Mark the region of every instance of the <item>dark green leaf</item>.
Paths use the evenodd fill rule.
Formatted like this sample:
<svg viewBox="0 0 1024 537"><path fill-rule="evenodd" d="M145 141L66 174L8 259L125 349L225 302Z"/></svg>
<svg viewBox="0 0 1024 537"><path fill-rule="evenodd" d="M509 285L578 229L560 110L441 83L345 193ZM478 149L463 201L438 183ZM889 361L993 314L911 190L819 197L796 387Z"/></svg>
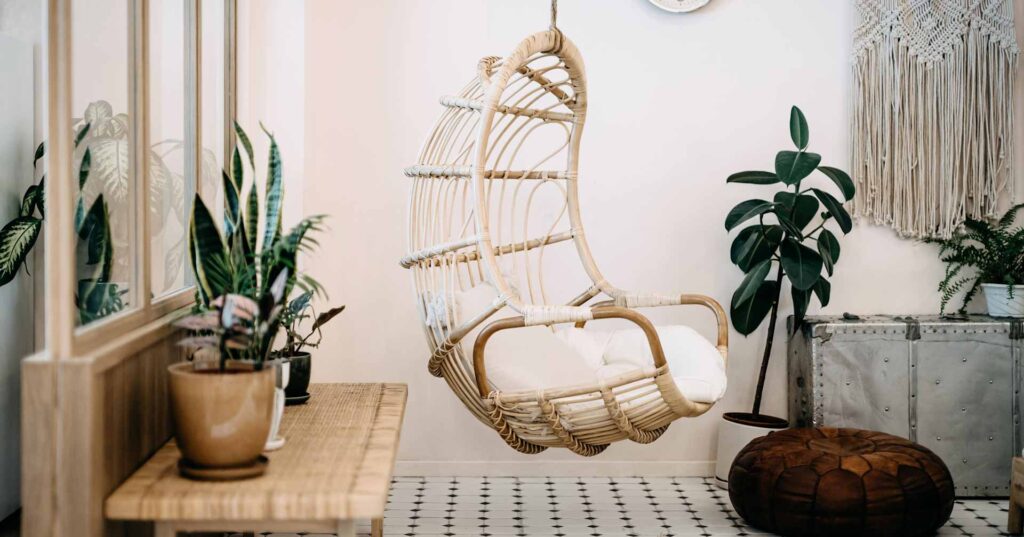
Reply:
<svg viewBox="0 0 1024 537"><path fill-rule="evenodd" d="M845 172L836 168L824 166L819 166L818 170L827 176L837 185L846 201L852 200L855 194L856 188L850 176Z"/></svg>
<svg viewBox="0 0 1024 537"><path fill-rule="evenodd" d="M222 176L225 195L224 201L225 205L225 221L230 224L231 230L225 229L225 232L230 235L235 225L239 219L239 198L240 194L231 179L226 172L222 172Z"/></svg>
<svg viewBox="0 0 1024 537"><path fill-rule="evenodd" d="M255 183L250 190L248 198L246 213L246 219L245 230L247 234L248 248L250 252L255 252L257 246L259 207L259 202Z"/></svg>
<svg viewBox="0 0 1024 537"><path fill-rule="evenodd" d="M41 218L45 218L46 194L46 189L45 187L46 177L45 173L41 178L38 185L39 189L37 198L36 199L36 207L39 212Z"/></svg>
<svg viewBox="0 0 1024 537"><path fill-rule="evenodd" d="M263 242L263 247L267 248L274 243L275 238L279 235L282 215L281 206L283 199L282 164L278 145L273 135L267 132L271 144L269 154L266 182L265 211L265 230Z"/></svg>
<svg viewBox="0 0 1024 537"><path fill-rule="evenodd" d="M730 230L749 219L769 211L775 206L772 203L764 200L752 199L740 203L731 210L725 221L725 226L726 230Z"/></svg>
<svg viewBox="0 0 1024 537"><path fill-rule="evenodd" d="M1024 203L1017 204L1010 207L997 222L997 226L1002 229L1007 229L1015 222L1017 214L1021 209L1024 209Z"/></svg>
<svg viewBox="0 0 1024 537"><path fill-rule="evenodd" d="M740 289L734 293L730 309L730 315L734 328L743 335L748 335L755 330L769 313L777 297L776 281L765 281L758 289L753 298L741 303L736 302Z"/></svg>
<svg viewBox="0 0 1024 537"><path fill-rule="evenodd" d="M747 273L737 289L737 294L735 298L736 304L741 304L754 297L757 291L769 273L772 264L770 260L765 260L757 265Z"/></svg>
<svg viewBox="0 0 1024 537"><path fill-rule="evenodd" d="M91 166L91 149L86 149L82 157L79 169L79 189L83 189L87 181Z"/></svg>
<svg viewBox="0 0 1024 537"><path fill-rule="evenodd" d="M794 288L805 291L810 289L820 277L823 262L819 254L789 237L780 245L781 263Z"/></svg>
<svg viewBox="0 0 1024 537"><path fill-rule="evenodd" d="M794 312L793 314L794 320L793 324L794 330L801 324L805 317L809 304L811 296L811 291L807 290L800 290L795 287L791 287L791 292L794 308Z"/></svg>
<svg viewBox="0 0 1024 537"><path fill-rule="evenodd" d="M746 171L733 174L727 179L727 183L740 183L766 185L778 183L779 179L775 173L764 171Z"/></svg>
<svg viewBox="0 0 1024 537"><path fill-rule="evenodd" d="M212 299L223 295L232 291L232 280L230 266L228 262L228 253L221 234L210 212L200 197L196 195L194 201L192 218L190 224L191 245L194 250L196 267L196 277L206 296Z"/></svg>
<svg viewBox="0 0 1024 537"><path fill-rule="evenodd" d="M312 298L313 294L312 292L305 292L288 302L288 312L294 316L302 312L309 304Z"/></svg>
<svg viewBox="0 0 1024 537"><path fill-rule="evenodd" d="M77 133L74 140L74 147L77 148L83 140L89 131L90 131L91 125L90 123L85 123L81 129Z"/></svg>
<svg viewBox="0 0 1024 537"><path fill-rule="evenodd" d="M790 185L797 183L812 173L821 162L821 156L814 153L786 151L782 151L777 154L775 165L776 167L776 174L783 183Z"/></svg>
<svg viewBox="0 0 1024 537"><path fill-rule="evenodd" d="M814 294L818 297L819 301L823 307L828 305L830 298L831 284L824 278L820 278L815 284L813 288Z"/></svg>
<svg viewBox="0 0 1024 537"><path fill-rule="evenodd" d="M816 189L811 189L813 193L821 202L829 213L836 221L844 233L849 233L852 229L852 220L849 214L838 200L826 192Z"/></svg>
<svg viewBox="0 0 1024 537"><path fill-rule="evenodd" d="M78 232L79 238L86 242L87 265L100 265L99 274L110 272L105 268L109 265L112 254L111 234L110 236L108 208L101 193L94 201L85 215L83 223Z"/></svg>
<svg viewBox="0 0 1024 537"><path fill-rule="evenodd" d="M74 228L76 233L80 233L85 222L85 214L83 198L79 196L76 203L74 218Z"/></svg>
<svg viewBox="0 0 1024 537"><path fill-rule="evenodd" d="M254 154L251 142L248 136L238 123L233 121L236 136L246 151L251 169L255 171L254 160ZM240 180L238 177L236 181Z"/></svg>
<svg viewBox="0 0 1024 537"><path fill-rule="evenodd" d="M232 178L237 192L241 193L243 191L244 175L244 168L237 145L232 152Z"/></svg>
<svg viewBox="0 0 1024 537"><path fill-rule="evenodd" d="M785 213L777 212L776 213L780 225L786 233L800 240L803 240L802 228L798 227L795 223L791 221Z"/></svg>
<svg viewBox="0 0 1024 537"><path fill-rule="evenodd" d="M0 231L0 286L6 285L13 279L27 258L38 237L42 227L42 220L29 216L21 216L7 223Z"/></svg>
<svg viewBox="0 0 1024 537"><path fill-rule="evenodd" d="M793 106L791 110L790 127L790 131L792 140L798 149L805 150L809 142L809 129L807 121L803 113L798 107Z"/></svg>
<svg viewBox="0 0 1024 537"><path fill-rule="evenodd" d="M43 189L42 185L30 185L23 196L19 216L32 216L36 208L41 206L41 201L43 194Z"/></svg>
<svg viewBox="0 0 1024 537"><path fill-rule="evenodd" d="M794 224L797 229L803 230L814 218L819 207L818 201L812 196L804 194L798 195L784 191L776 193L774 200L778 205L784 206L784 210L777 211L787 213L787 218Z"/></svg>
<svg viewBox="0 0 1024 537"><path fill-rule="evenodd" d="M743 229L738 233L731 246L730 255L732 262L745 272L758 263L772 257L783 237L783 231L781 227L774 225L763 226L755 225Z"/></svg>
<svg viewBox="0 0 1024 537"><path fill-rule="evenodd" d="M36 167L39 160L44 156L45 152L45 142L41 142L37 147L34 154L33 165L34 169Z"/></svg>
<svg viewBox="0 0 1024 537"><path fill-rule="evenodd" d="M825 267L829 275L832 275L834 266L838 260L840 255L840 245L834 234L827 229L823 229L819 235L817 241L817 247L823 261Z"/></svg>

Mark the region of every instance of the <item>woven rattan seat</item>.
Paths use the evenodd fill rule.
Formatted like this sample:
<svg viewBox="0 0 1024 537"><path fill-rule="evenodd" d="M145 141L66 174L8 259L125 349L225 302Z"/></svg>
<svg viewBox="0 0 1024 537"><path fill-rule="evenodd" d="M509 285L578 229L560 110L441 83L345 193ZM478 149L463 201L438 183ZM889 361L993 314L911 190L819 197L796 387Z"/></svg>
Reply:
<svg viewBox="0 0 1024 537"><path fill-rule="evenodd" d="M580 142L587 111L586 77L582 59L575 45L556 28L527 37L506 58L486 57L478 63L476 76L458 95L441 97L441 117L423 145L417 163L404 171L413 183L409 208L409 250L400 263L413 271L418 308L430 347L429 372L446 380L454 392L477 418L497 431L510 446L524 453L537 453L549 447L564 447L584 456L599 454L612 442L628 439L645 444L658 438L674 419L703 415L713 404L689 401L674 384L655 327L634 308L696 304L712 309L718 324L716 345L724 360L727 353L727 323L724 311L713 299L700 295L627 292L608 283L596 265L584 234L578 200ZM654 358L653 366L591 384L507 393L487 380L485 347L490 336L498 331L528 326L577 323L609 318L624 319L644 329ZM486 310L459 316L456 295L486 281L496 289L498 297ZM577 265L582 283L570 288L566 266ZM462 340L481 326L472 349L463 347ZM493 321L492 317L506 307L520 315Z"/></svg>

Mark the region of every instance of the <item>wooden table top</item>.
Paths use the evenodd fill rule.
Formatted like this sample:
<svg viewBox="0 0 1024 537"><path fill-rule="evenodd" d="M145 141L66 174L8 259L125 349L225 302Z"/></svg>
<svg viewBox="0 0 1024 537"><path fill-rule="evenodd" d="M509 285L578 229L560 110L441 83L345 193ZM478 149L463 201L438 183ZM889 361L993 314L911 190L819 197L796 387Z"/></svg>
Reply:
<svg viewBox="0 0 1024 537"><path fill-rule="evenodd" d="M259 478L224 482L200 482L181 477L176 469L181 454L172 440L155 454L106 500L105 511L108 519L161 521L248 520L272 521L369 519L382 517L386 505L407 397L407 387L403 384L315 384L310 387L311 399L306 405L287 407L280 427L286 443L283 448L266 454L270 460L267 472Z"/></svg>

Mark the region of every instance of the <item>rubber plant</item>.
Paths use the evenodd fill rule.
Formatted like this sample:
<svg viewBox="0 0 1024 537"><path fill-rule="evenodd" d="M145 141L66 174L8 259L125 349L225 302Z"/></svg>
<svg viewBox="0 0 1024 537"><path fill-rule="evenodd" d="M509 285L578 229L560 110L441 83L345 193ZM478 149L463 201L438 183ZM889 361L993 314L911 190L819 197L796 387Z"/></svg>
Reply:
<svg viewBox="0 0 1024 537"><path fill-rule="evenodd" d="M321 292L323 287L314 279L296 269L298 254L318 245L310 233L322 231L323 215L308 216L285 234L282 230L282 205L284 193L281 156L276 138L264 128L270 142L264 197L264 206L262 210L255 179L247 189L245 182L245 167L238 144L232 154L231 173L222 172L224 195L224 216L222 226L218 226L210 210L199 195L195 196L189 228L189 249L191 266L196 277L197 315L206 315L214 311L223 311L225 297L232 296L248 298L260 307L256 309L262 317L254 322L265 322L255 346L247 346L243 352L224 352L221 357L221 369L228 358L252 362L258 370L269 357L272 344L281 324L280 308L286 307L277 303L297 286L306 291ZM249 167L255 177L255 161L251 141L243 129L236 122L235 131L239 144L246 154ZM208 346L209 340L185 339L184 345L200 348ZM244 300L233 298L236 309ZM260 227L261 216L263 223L262 233Z"/></svg>
<svg viewBox="0 0 1024 537"><path fill-rule="evenodd" d="M102 194L97 195L87 210L82 192L87 185L92 168L92 148L85 148L78 167L78 183L79 191L74 218L74 228L79 241L79 249L84 255L83 267L87 276L79 280L75 301L79 311L79 323L85 324L121 310L124 306L122 297L126 291L119 289L117 285L110 282L113 250L108 206ZM45 214L45 173L37 183L29 186L22 197L18 216L0 228L0 286L10 283L25 263L42 230ZM74 147L78 148L91 129L91 123L85 122L74 135ZM45 144L41 142L35 150L32 169L36 170L45 153Z"/></svg>
<svg viewBox="0 0 1024 537"><path fill-rule="evenodd" d="M783 150L776 155L774 171L746 171L731 175L726 182L781 187L771 199L752 199L741 202L730 211L725 220L725 229L731 232L748 223L753 223L739 230L730 247L730 260L746 274L732 296L729 314L737 331L746 336L755 331L767 316L769 323L752 411L754 418L759 417L766 374L771 354L781 295L787 280L793 304L794 330L802 321L814 297L824 306L829 303L831 290L830 277L840 256L840 244L836 234L828 227L837 228L845 235L852 230L852 219L839 199L827 191L808 184L810 176L816 171L831 181L845 202L851 200L855 193L855 185L847 173L837 168L821 165L821 155L807 151L809 140L808 123L802 111L794 105L790 115L790 136L797 150Z"/></svg>

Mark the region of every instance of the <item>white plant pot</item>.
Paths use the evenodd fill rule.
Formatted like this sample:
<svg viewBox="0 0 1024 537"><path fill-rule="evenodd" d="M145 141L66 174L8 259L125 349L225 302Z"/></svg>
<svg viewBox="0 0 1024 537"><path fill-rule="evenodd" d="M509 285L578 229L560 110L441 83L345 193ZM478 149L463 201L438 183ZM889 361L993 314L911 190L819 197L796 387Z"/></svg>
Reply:
<svg viewBox="0 0 1024 537"><path fill-rule="evenodd" d="M276 365L276 384L274 398L274 412L272 417L271 426L264 449L264 451L272 451L282 448L285 443L285 439L279 434L281 422L285 408L286 398L283 386L286 386L289 380L290 364L286 361L282 361Z"/></svg>
<svg viewBox="0 0 1024 537"><path fill-rule="evenodd" d="M738 454L748 443L757 438L764 436L773 431L787 429L789 423L782 419L763 416L766 420L763 424L753 425L748 422L740 423L723 417L720 423L715 473L715 480L718 487L722 489L728 489L728 477L733 462Z"/></svg>
<svg viewBox="0 0 1024 537"><path fill-rule="evenodd" d="M982 287L985 297L987 305L988 315L995 317L1024 317L1024 286L1014 286L1012 299L1010 296L1010 286L1003 284L996 284L984 283Z"/></svg>

